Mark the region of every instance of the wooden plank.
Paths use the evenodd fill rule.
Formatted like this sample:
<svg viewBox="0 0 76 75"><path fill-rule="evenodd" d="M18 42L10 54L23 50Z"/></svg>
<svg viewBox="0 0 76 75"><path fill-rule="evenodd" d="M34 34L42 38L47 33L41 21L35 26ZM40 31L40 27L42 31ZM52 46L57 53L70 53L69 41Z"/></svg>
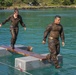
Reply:
<svg viewBox="0 0 76 75"><path fill-rule="evenodd" d="M40 59L41 60L45 60L46 58L46 56L43 56L39 54L33 53L35 52L30 52L26 50L21 50L23 49L16 48L13 50L12 51L11 47L7 46L0 46L2 47L9 51L14 52L18 54L20 54L26 56L32 56Z"/></svg>

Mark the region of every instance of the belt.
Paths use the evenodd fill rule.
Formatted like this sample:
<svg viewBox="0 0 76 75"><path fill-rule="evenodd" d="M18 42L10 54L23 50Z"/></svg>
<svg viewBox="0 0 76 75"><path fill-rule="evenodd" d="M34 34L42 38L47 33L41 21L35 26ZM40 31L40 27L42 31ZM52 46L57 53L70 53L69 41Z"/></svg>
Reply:
<svg viewBox="0 0 76 75"><path fill-rule="evenodd" d="M49 37L50 40L60 40L57 38Z"/></svg>
<svg viewBox="0 0 76 75"><path fill-rule="evenodd" d="M16 27L10 26L10 29L18 29L18 27Z"/></svg>
<svg viewBox="0 0 76 75"><path fill-rule="evenodd" d="M54 37L50 37L48 38L52 40L53 38Z"/></svg>

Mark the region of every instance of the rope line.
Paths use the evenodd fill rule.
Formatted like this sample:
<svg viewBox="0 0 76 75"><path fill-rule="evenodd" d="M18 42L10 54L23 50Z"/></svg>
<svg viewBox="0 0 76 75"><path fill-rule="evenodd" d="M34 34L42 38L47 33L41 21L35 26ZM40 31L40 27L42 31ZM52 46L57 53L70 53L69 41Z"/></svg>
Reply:
<svg viewBox="0 0 76 75"><path fill-rule="evenodd" d="M0 64L2 64L12 68L18 70L18 69L10 65L6 64L2 62L0 62ZM26 71L23 73L29 74L27 75L32 75L32 74Z"/></svg>

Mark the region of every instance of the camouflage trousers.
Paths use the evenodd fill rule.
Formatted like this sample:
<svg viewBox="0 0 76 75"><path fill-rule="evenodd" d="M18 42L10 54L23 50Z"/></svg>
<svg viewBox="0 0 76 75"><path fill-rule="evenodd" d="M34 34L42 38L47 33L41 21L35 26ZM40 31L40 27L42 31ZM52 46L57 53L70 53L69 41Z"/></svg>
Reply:
<svg viewBox="0 0 76 75"><path fill-rule="evenodd" d="M57 56L60 52L60 45L59 40L55 39L48 39L48 45L50 52L50 56L47 57L50 58L53 62L55 66L58 66L59 64L57 58Z"/></svg>
<svg viewBox="0 0 76 75"><path fill-rule="evenodd" d="M16 42L18 33L18 28L11 28L10 31L12 36L11 41L11 45L13 49Z"/></svg>

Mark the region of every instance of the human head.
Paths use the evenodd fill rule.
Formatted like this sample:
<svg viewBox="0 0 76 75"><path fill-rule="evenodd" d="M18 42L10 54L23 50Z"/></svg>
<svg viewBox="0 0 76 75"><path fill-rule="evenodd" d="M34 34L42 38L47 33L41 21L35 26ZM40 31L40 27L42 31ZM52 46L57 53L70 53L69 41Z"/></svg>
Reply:
<svg viewBox="0 0 76 75"><path fill-rule="evenodd" d="M61 16L57 15L56 14L54 21L55 24L60 24Z"/></svg>
<svg viewBox="0 0 76 75"><path fill-rule="evenodd" d="M17 8L14 8L14 13L17 17L19 14L19 12Z"/></svg>

